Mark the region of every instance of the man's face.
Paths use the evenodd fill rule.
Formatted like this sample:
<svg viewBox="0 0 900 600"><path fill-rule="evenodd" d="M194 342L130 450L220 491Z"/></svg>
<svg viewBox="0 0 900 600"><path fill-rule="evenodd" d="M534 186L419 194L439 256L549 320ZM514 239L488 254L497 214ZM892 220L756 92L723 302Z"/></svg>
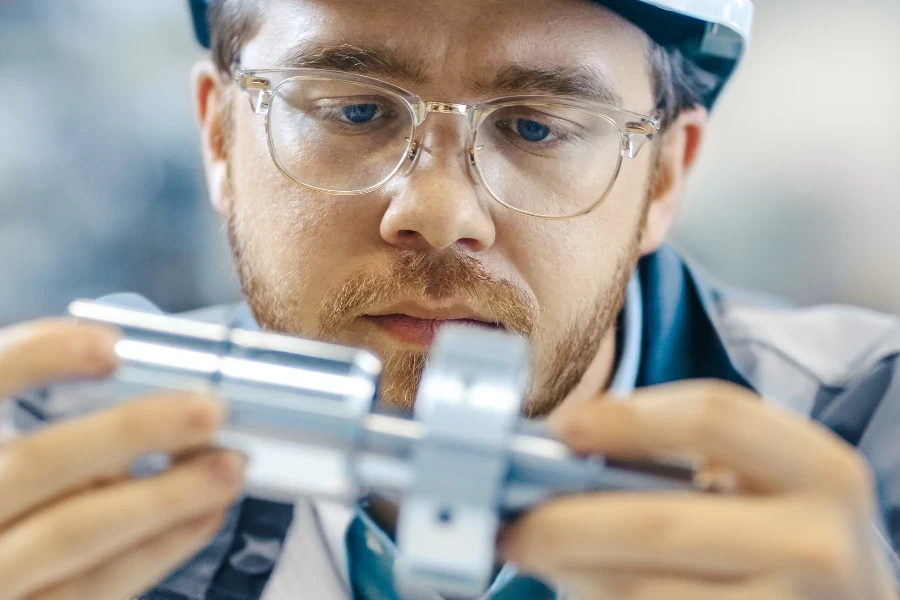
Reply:
<svg viewBox="0 0 900 600"><path fill-rule="evenodd" d="M653 147L625 163L612 193L601 207L585 216L566 220L544 220L510 212L471 179L466 162L467 122L457 115L431 114L420 130L422 150L414 170L402 171L379 191L357 196L335 196L301 188L277 171L267 147L263 117L255 114L232 85L235 102L229 103L228 186L220 208L227 213L231 241L244 291L261 327L370 348L385 361L384 400L402 408L410 408L427 349L437 325L453 320L490 322L528 337L533 346L533 381L529 400L531 414L545 414L569 392L602 347L610 348L624 290L636 262L653 167ZM246 69L280 67L279 58L293 49L345 45L386 48L420 63L423 78L417 82L381 77L428 100L471 104L503 95L476 85L511 65L546 68L580 66L604 75L623 101L623 108L649 115L654 107L645 35L634 26L592 2L573 0L314 0L265 2L259 33L241 50L241 66Z"/></svg>

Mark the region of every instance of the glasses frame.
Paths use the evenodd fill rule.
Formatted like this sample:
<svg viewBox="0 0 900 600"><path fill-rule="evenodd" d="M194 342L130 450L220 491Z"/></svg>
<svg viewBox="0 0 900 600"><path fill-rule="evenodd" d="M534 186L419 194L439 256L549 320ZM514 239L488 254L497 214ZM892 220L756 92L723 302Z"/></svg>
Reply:
<svg viewBox="0 0 900 600"><path fill-rule="evenodd" d="M473 104L463 104L438 101L428 101L405 89L369 76L317 68L280 68L276 69L234 69L234 81L247 96L255 114L264 116L267 142L271 157L275 165L284 176L304 188L339 196L360 195L376 191L384 186L407 165L406 172L410 172L416 164L420 146L418 131L430 113L460 115L465 117L470 131L468 146L465 150L472 180L481 184L494 201L510 211L538 218L553 220L568 219L588 214L604 203L614 187L622 167L623 159L636 157L643 146L652 140L660 130L660 120L656 117L640 114L602 103L560 96L534 95L507 96ZM533 212L510 205L494 192L482 174L478 158L478 133L482 123L494 112L505 107L522 104L538 106L582 109L607 121L615 127L620 139L620 150L613 176L605 191L593 204L572 214L550 215ZM282 85L295 80L334 80L371 86L398 100L409 112L412 120L405 153L388 175L376 184L363 189L348 191L318 187L299 180L286 169L276 152L270 124L271 102Z"/></svg>

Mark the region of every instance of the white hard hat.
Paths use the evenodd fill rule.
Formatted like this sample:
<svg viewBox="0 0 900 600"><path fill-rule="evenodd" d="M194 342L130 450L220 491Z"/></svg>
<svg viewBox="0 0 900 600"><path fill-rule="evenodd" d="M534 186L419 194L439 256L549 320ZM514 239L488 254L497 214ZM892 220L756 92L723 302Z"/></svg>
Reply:
<svg viewBox="0 0 900 600"><path fill-rule="evenodd" d="M746 51L750 36L753 13L753 0L592 0L613 10L645 30L652 39L662 46L679 48L685 57L717 78L717 86L706 98L707 105L711 106L733 73ZM192 15L197 38L203 46L209 48L210 39L206 15L208 4L217 0L188 0Z"/></svg>
<svg viewBox="0 0 900 600"><path fill-rule="evenodd" d="M754 9L752 0L593 0L617 12L645 30L652 39L664 47L677 47L686 58L717 78L717 86L706 98L707 106L712 105L744 56L749 43Z"/></svg>

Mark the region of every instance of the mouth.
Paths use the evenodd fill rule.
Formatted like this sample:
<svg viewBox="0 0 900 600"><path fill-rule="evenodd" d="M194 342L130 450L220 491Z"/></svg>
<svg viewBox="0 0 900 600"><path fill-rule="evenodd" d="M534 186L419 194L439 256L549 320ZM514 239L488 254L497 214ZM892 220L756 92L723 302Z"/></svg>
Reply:
<svg viewBox="0 0 900 600"><path fill-rule="evenodd" d="M503 328L500 324L464 308L431 309L413 305L409 305L402 307L394 307L362 316L363 320L371 324L396 341L406 344L423 347L430 346L441 327L448 325L461 325L474 327Z"/></svg>

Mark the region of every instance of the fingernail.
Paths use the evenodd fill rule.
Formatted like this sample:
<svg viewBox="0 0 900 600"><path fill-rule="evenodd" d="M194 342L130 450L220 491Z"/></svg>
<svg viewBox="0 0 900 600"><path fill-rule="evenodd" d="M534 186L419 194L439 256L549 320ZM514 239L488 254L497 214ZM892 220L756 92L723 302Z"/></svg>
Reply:
<svg viewBox="0 0 900 600"><path fill-rule="evenodd" d="M91 329L90 334L86 331L80 333L76 339L76 350L95 370L102 372L109 371L116 367L118 360L115 350L115 346L120 337L117 331L105 328Z"/></svg>
<svg viewBox="0 0 900 600"><path fill-rule="evenodd" d="M187 424L189 429L205 432L216 429L222 425L226 419L227 408L224 403L217 399L207 396L188 394L178 400L187 404L189 413Z"/></svg>
<svg viewBox="0 0 900 600"><path fill-rule="evenodd" d="M238 454L230 452L226 452L216 456L213 460L212 469L217 479L224 484L230 486L238 482L243 477L243 469L246 463Z"/></svg>

